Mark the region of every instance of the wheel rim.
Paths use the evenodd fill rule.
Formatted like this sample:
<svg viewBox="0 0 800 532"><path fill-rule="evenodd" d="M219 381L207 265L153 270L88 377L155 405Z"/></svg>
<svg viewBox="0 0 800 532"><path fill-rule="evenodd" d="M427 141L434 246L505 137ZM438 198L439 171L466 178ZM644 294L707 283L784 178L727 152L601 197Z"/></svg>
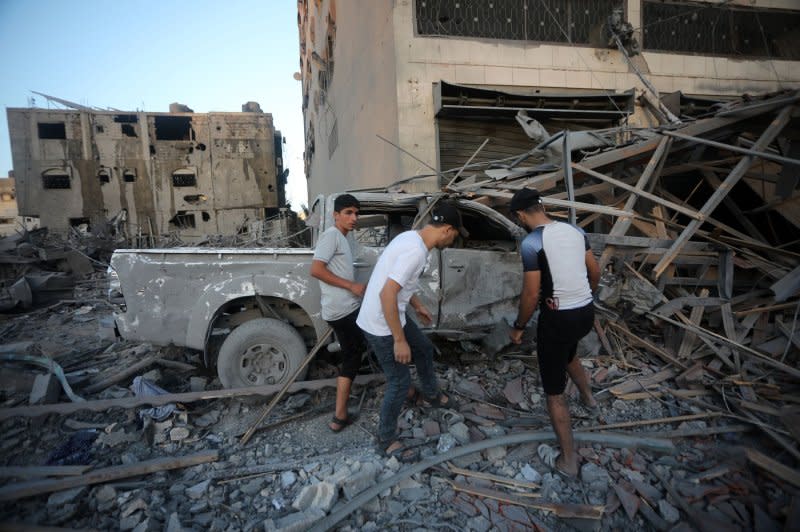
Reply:
<svg viewBox="0 0 800 532"><path fill-rule="evenodd" d="M287 376L289 368L289 359L285 353L273 345L267 344L256 344L246 349L240 358L239 369L240 375L243 380L251 385L275 384L279 383Z"/></svg>

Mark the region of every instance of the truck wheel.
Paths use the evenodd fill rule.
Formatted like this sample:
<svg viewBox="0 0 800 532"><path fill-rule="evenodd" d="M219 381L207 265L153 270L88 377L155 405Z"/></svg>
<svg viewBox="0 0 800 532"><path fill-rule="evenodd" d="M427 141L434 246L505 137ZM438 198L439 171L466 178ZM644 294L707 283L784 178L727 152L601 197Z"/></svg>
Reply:
<svg viewBox="0 0 800 532"><path fill-rule="evenodd" d="M263 318L249 321L234 329L227 337L220 348L217 364L218 375L224 388L231 388L272 384L282 384L293 374L305 358L307 351L305 344L300 335L291 325L275 319ZM297 378L301 379L306 375L304 370Z"/></svg>

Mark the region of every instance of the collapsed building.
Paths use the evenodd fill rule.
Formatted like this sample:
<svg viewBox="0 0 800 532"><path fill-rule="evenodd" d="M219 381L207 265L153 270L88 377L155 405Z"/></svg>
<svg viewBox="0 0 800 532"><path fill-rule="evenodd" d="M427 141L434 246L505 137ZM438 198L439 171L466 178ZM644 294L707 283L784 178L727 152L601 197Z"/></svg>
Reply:
<svg viewBox="0 0 800 532"><path fill-rule="evenodd" d="M459 0L376 1L366 4L337 0L299 0L298 15L305 135L305 161L310 197L343 190L376 187L432 168L443 170L461 166L486 137L492 139L475 161L498 159L527 150L529 140L513 118L520 109L543 124L548 131L594 129L621 124L650 126L656 123L651 110L665 105L673 115L696 111L745 93L761 93L800 85L798 33L800 14L794 1L666 2L651 0L494 0ZM415 190L432 192L445 183L432 172L429 179L415 181ZM411 152L415 158L404 155L377 135Z"/></svg>
<svg viewBox="0 0 800 532"><path fill-rule="evenodd" d="M103 111L49 97L70 109L11 108L7 110L19 210L22 216L39 218L40 226L59 233L80 225L95 230L110 220L137 246L150 246L158 234L178 233L183 240L192 241L210 234L235 234L246 228L248 223L277 215L285 205L285 187L287 175L283 161L283 137L274 127L271 113L263 113L256 102L245 104L241 113L227 112L195 113L185 105L173 104L168 113Z"/></svg>

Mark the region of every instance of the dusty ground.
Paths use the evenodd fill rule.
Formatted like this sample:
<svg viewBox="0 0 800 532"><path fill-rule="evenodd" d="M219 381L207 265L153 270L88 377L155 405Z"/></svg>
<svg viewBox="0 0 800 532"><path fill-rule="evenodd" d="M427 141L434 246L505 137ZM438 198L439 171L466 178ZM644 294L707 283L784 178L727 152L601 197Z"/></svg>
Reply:
<svg viewBox="0 0 800 532"><path fill-rule="evenodd" d="M410 466L377 454L373 440L383 385L354 388L350 410L361 410L358 423L335 435L327 429L334 397L332 389L297 393L283 400L246 446L239 439L258 416L266 400L214 399L180 405L162 421L151 420L137 408L7 418L0 423L2 467L84 464L96 469L217 450L214 462L22 498L12 495L0 504L0 522L109 530L304 530L323 515L334 514L360 492ZM639 438L659 436L675 444L673 453L587 442L578 445L582 463L579 479L564 479L550 467L555 442L496 446L452 460L398 482L347 516L337 525L343 530L524 530L535 528L553 530L679 530L712 526L765 530L782 525L791 509L794 489L743 460L742 446L775 455L760 432L732 426L735 420L714 413L696 401L658 393L635 398L615 396L614 385L654 375L660 368L630 352L624 360L603 352L596 341L587 344L583 359L601 404L600 417L589 414L572 395L573 425L596 435L598 426ZM437 370L442 386L461 402L458 411L407 409L400 425L424 460L467 444L524 431L550 430L534 358L524 349L488 358L473 344L442 344ZM129 397L132 377L94 394L85 390L103 371L121 370L153 352L188 366L154 364L138 372L170 393L220 388L214 374L202 368L197 352L132 345L111 338L109 327L110 309L102 300L102 278L76 294L76 302L22 315L1 316L0 335L5 346L22 341L10 350L51 357L64 368L75 392L88 400ZM26 377L38 371L31 366L5 361L2 410L27 405ZM555 513L593 508L603 513L595 518L558 517ZM334 370L322 360L313 367L309 378L330 378ZM0 480L10 491L28 480L5 472ZM695 418L639 425L634 422L688 415ZM478 472L501 477L505 482L476 478ZM532 507L542 503L556 504L546 509ZM452 471L451 466L467 469L467 473ZM70 401L62 392L58 401Z"/></svg>

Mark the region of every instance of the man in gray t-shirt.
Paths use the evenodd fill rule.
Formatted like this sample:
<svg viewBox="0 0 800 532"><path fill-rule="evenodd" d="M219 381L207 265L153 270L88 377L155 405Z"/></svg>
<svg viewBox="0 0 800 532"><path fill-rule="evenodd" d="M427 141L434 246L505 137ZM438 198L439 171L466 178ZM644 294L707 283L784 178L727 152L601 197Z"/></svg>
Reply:
<svg viewBox="0 0 800 532"><path fill-rule="evenodd" d="M322 316L334 330L341 346L342 362L337 380L336 411L329 425L332 432L339 432L352 422L346 409L352 383L360 367L362 355L366 347L365 340L360 328L355 324L366 285L355 282L352 250L347 235L356 225L360 206L358 200L350 194L343 194L336 197L334 204L334 225L321 234L316 246L311 268L311 275L320 281Z"/></svg>

